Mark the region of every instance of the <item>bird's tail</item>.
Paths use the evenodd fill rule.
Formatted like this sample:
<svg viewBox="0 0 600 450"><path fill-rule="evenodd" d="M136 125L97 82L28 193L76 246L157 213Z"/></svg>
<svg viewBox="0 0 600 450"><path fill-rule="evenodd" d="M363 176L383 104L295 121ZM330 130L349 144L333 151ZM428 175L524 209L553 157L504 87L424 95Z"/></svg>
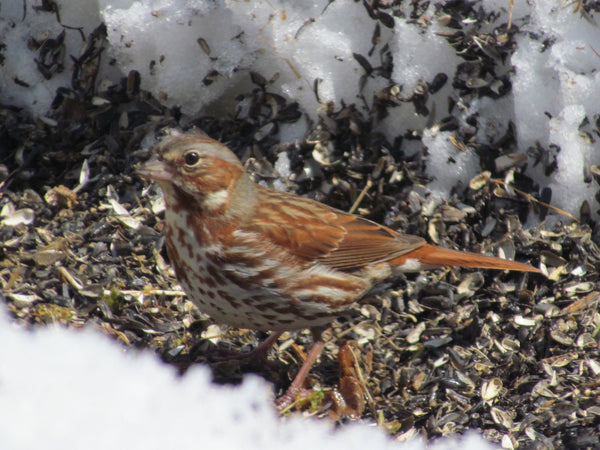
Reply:
<svg viewBox="0 0 600 450"><path fill-rule="evenodd" d="M420 270L420 266L426 267L437 266L451 266L475 268L507 270L541 273L539 269L527 264L506 260L500 258L473 253L453 250L429 244L426 244L421 247L412 251L407 255L400 256L390 261L390 265L394 266L401 270L410 271L413 266L415 270Z"/></svg>

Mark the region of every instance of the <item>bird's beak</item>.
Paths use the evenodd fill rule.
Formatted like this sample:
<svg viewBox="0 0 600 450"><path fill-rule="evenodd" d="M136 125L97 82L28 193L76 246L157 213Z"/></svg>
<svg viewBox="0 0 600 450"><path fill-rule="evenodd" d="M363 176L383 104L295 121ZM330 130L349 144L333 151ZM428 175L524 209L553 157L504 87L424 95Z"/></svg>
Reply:
<svg viewBox="0 0 600 450"><path fill-rule="evenodd" d="M137 167L136 172L140 177L147 179L153 180L158 182L165 181L171 181L174 175L172 170L168 164L161 160L155 155L149 160Z"/></svg>

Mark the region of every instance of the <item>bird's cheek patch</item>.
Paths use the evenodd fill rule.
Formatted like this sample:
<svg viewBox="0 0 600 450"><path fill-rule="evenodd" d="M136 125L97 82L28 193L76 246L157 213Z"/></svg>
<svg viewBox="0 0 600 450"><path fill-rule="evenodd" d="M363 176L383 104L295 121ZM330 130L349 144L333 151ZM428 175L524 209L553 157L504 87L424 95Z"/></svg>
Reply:
<svg viewBox="0 0 600 450"><path fill-rule="evenodd" d="M206 210L216 210L222 207L228 202L229 198L229 194L228 190L224 189L207 194L203 202L203 205Z"/></svg>

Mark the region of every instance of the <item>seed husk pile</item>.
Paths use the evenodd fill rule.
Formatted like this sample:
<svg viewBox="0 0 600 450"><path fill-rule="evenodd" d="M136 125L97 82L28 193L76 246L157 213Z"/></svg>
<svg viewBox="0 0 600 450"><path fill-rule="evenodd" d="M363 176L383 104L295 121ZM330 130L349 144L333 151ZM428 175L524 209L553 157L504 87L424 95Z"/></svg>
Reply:
<svg viewBox="0 0 600 450"><path fill-rule="evenodd" d="M275 393L283 393L310 343L309 333L286 333L271 354L270 365L259 366L214 358L232 351L248 351L266 336L262 333L226 328L196 310L179 287L165 252L161 220L164 209L159 189L136 178L133 167L150 156L146 136L172 128L200 130L232 147L257 181L301 194L448 247L495 253L541 266L546 275L448 269L397 277L370 293L349 316L334 322L324 354L310 375L311 390L291 408L344 423L358 419L377 423L397 439L417 432L429 439L474 429L507 448L600 447L600 353L598 345L600 286L599 228L585 202L577 219L547 207L549 195L522 172L528 157L517 150L514 129L510 127L500 143L477 143L478 117L472 117L470 130L459 129L452 111L440 123L440 129L456 131L456 146L474 147L481 158L481 173L467 184L460 182L445 201L434 200L426 190L427 151L405 154L405 143L422 138L417 131L390 141L374 130L376 121L408 102L422 115L429 115L427 96L449 82L464 102L482 95L498 98L511 91L507 75L495 76L497 67L515 48L516 29L503 25L485 33L476 24L490 22L465 2L451 2L438 11L456 31L445 36L465 60L453 80L441 73L413 93L400 92L392 81L366 109L360 105L327 105L302 142L278 142L277 126L302 118L300 107L273 90L260 74L248 73L253 89L237 98L230 116L188 115L166 106L140 87L140 75L134 72L110 85L99 86L93 75L106 44L106 31L102 25L87 37L88 48L74 61L72 86L59 88L49 114L36 120L12 105L0 105L0 301L14 320L33 328L51 324L98 329L127 348L148 349L184 373L192 364L210 364L217 383L239 383L246 372L257 372L274 385ZM364 5L379 27L393 26L394 15L424 20L420 2L407 9L375 2ZM371 67L364 56L356 55L367 76L391 76L383 54L381 67ZM49 76L58 68L49 49L38 70ZM532 218L542 221L551 215L555 219L526 230L524 223ZM281 177L276 167L287 159L291 176ZM540 161L553 171L552 161ZM596 186L600 177L590 172Z"/></svg>

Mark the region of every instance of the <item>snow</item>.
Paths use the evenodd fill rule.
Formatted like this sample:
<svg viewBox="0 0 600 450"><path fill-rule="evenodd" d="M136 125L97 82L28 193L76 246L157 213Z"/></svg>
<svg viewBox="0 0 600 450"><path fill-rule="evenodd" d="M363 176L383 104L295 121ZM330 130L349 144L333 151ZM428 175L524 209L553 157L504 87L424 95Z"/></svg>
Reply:
<svg viewBox="0 0 600 450"><path fill-rule="evenodd" d="M553 202L558 204L567 205L571 204L580 205L584 200L593 198L597 190L593 185L585 185L573 188L569 183L573 180L583 176L586 163L590 163L594 158L597 164L598 155L592 144L587 142L584 137L580 135L578 128L585 117L585 107L580 104L572 104L563 108L558 117L549 120L549 141L561 147L561 150L557 156L558 170L549 184L553 192Z"/></svg>
<svg viewBox="0 0 600 450"><path fill-rule="evenodd" d="M37 52L27 44L32 38L41 43L46 39L56 39L64 29L57 21L54 14L36 11L30 7L24 11L23 2L11 1L1 3L0 14L0 35L6 47L0 54L5 58L0 68L0 102L28 109L36 116L44 116L56 94L56 89L61 86L69 86L71 74L70 70L55 74L49 79L44 78L37 69L35 60L38 56ZM94 1L80 2L76 1L64 2L60 21L66 25L75 25L82 28L83 33L89 33L100 24L100 15ZM65 46L68 50L64 53L78 56L83 45L82 37L75 29L65 33ZM14 82L16 78L30 87ZM68 56L64 59L67 66L70 60Z"/></svg>
<svg viewBox="0 0 600 450"><path fill-rule="evenodd" d="M212 385L210 370L200 366L192 367L184 377L177 377L173 368L162 363L152 353L128 351L102 334L89 328L78 331L51 326L30 331L10 321L4 311L0 311L0 413L0 448L25 450L42 448L46 450L123 448L148 450L169 448L188 449L203 447L213 449L321 449L335 447L360 450L366 441L372 449L418 450L426 447L420 440L415 439L403 444L392 441L383 431L371 426L355 424L334 431L332 423L295 417L283 420L277 416L268 384L258 377L248 376L238 388ZM474 434L466 436L460 441L446 439L438 441L432 448L494 448Z"/></svg>
<svg viewBox="0 0 600 450"><path fill-rule="evenodd" d="M125 74L134 69L141 73L142 87L153 91L160 98L166 98L167 103L182 105L185 111L192 113L218 99L242 75L236 73L238 67L247 66L254 58L243 41L235 38L242 30L232 24L231 11L218 6L218 2L193 1L133 2L128 9L115 7L109 2L99 0L102 16L106 23L109 39L112 44L110 54L119 61L119 66ZM204 40L208 46L203 49L199 39Z"/></svg>
<svg viewBox="0 0 600 450"><path fill-rule="evenodd" d="M517 50L513 56L512 61L516 68L513 84L516 122L520 125L517 130L520 147L525 149L539 144L547 149L553 144L561 149L556 155L550 149L545 157L550 160L556 156L558 164L557 170L549 176L544 175L542 167L532 168L529 173L543 186L551 187L553 193L552 204L576 216L582 201L589 200L598 219L598 202L593 199L598 187L584 181L584 166L600 165L600 145L597 141L588 143L580 134L580 128L585 118L595 121L600 111L600 56L596 53L600 35L600 29L593 23L573 13L571 8L557 7L549 2L536 2L531 11L531 22L524 28L532 33L520 35L517 40ZM548 39L554 40L553 44L548 48Z"/></svg>
<svg viewBox="0 0 600 450"><path fill-rule="evenodd" d="M435 151L429 150L428 162L431 166L440 167L447 167L442 171L438 171L434 174L435 178L428 186L434 196L444 199L446 187L453 184L458 179L462 183L466 185L478 172L478 165L476 156L472 149L467 149L463 152L454 146L450 140L452 132L441 132L433 127L424 131L422 140L424 146Z"/></svg>
<svg viewBox="0 0 600 450"><path fill-rule="evenodd" d="M410 94L421 81L431 82L438 73L447 73L451 81L453 74L453 70L461 61L456 55L455 51L447 41L436 33L442 29L435 21L431 27L423 28L417 24L404 21L396 21L394 33L390 40L390 44L394 57L394 68L392 74L392 80L402 87L403 93ZM428 118L416 114L413 108L409 106L406 111L396 111L392 114L381 124L387 135L401 134L410 129L422 129L426 127ZM451 82L447 82L443 89L436 93L432 102L440 113L448 109L448 99L452 91ZM433 14L433 3L429 9L429 13Z"/></svg>
<svg viewBox="0 0 600 450"><path fill-rule="evenodd" d="M369 104L375 95L389 83L374 70L368 77L355 55L361 55L373 69L382 65L382 49L389 47L394 62L390 80L397 84L400 97L409 96L420 83L431 82L438 73L445 73L449 79L438 92L430 93L427 104L431 117L420 115L409 102L390 109L391 113L374 127L392 140L411 130L423 135L435 134L436 122L446 115L449 97L461 104L451 84L463 59L441 34L449 30L435 18L438 2L432 2L420 21L396 17L393 29L379 23L378 43L372 44L377 22L370 17L361 2L320 0L313 2L260 1L146 0L139 1L89 0L59 0L62 24L82 26L82 33L88 33L103 19L108 26L109 54L117 63L111 66L105 56L98 80L113 79L134 69L141 73L142 87L169 105L179 105L185 113L208 112L225 116L232 111L236 94L251 90L249 71L261 74L270 85L270 89L298 102L306 117L317 121L324 103L365 105L359 95ZM521 28L516 36L517 50L501 69L510 74L511 92L497 101L488 97L469 99L464 110L479 116L481 125L476 142L488 145L504 133L510 120L516 124L518 152L525 154L532 148L541 147L550 162L560 145L558 169L550 175L530 158L525 171L541 188L552 187L552 205L578 216L581 201L588 199L595 219L600 207L592 192L598 187L584 177L582 168L600 164L600 144L597 139L569 141L569 150L563 149L566 136L575 136L581 123L557 119L568 107L582 107L583 117L593 124L600 111L600 47L600 29L595 22L570 8L549 2L515 2L511 23ZM0 83L10 88L0 90L0 101L29 110L35 116L45 115L59 86L70 86L69 55L79 55L83 45L81 34L75 29L66 29L64 69L45 80L36 68L37 51L26 46L29 39L57 38L63 30L52 13L27 8L25 16L20 2L11 2L0 9L0 32L6 45ZM463 187L477 168L477 155L466 172L457 165L449 171L446 162L457 154L444 136L425 145L431 157L426 171L435 181L430 187L434 195L445 198L460 180ZM308 125L303 117L297 124L283 124L279 135L282 140L293 142L304 139ZM482 0L478 6L497 15L496 24L509 20L506 1ZM469 129L463 118L458 117L461 132ZM407 154L415 153L414 145L407 143Z"/></svg>

